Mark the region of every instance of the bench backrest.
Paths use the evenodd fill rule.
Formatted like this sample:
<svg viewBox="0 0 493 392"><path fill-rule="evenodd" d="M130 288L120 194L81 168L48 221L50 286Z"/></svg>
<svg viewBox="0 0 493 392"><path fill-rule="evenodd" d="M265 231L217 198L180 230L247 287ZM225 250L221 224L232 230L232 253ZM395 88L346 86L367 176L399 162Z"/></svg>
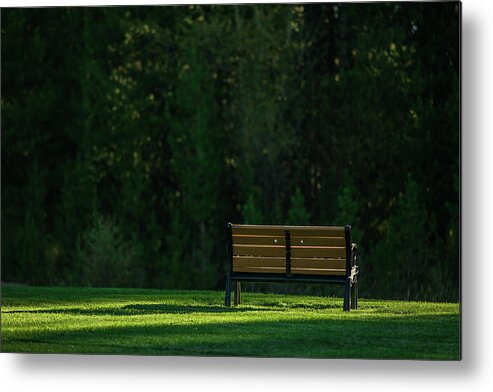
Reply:
<svg viewBox="0 0 493 392"><path fill-rule="evenodd" d="M231 228L232 240L231 248L232 256L232 272L284 274L287 273L305 275L347 275L347 257L351 256L348 252L349 236L349 226L286 226L264 225L242 225L232 224Z"/></svg>

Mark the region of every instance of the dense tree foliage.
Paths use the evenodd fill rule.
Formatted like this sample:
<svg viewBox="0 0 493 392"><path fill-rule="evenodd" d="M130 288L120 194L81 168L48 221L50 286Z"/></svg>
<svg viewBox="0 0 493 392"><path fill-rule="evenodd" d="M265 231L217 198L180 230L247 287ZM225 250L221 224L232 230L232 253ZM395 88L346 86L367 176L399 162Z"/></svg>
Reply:
<svg viewBox="0 0 493 392"><path fill-rule="evenodd" d="M2 18L2 280L39 284L189 288L218 288L226 270L226 222L312 224L351 224L360 248L362 296L422 299L459 299L459 32L460 12L458 2L426 3L319 4L88 8L3 9Z"/></svg>

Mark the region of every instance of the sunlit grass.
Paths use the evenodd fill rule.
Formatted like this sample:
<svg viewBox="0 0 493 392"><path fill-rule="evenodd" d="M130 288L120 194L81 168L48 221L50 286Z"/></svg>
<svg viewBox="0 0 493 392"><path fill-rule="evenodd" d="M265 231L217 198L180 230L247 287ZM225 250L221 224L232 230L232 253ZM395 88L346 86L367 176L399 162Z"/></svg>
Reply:
<svg viewBox="0 0 493 392"><path fill-rule="evenodd" d="M242 304L238 307L227 308L223 306L223 292L116 289L52 288L8 286L2 288L2 352L96 353L156 355L192 355L282 357L448 359L459 359L459 304L366 300L360 298L358 311L342 312L342 299L242 292Z"/></svg>

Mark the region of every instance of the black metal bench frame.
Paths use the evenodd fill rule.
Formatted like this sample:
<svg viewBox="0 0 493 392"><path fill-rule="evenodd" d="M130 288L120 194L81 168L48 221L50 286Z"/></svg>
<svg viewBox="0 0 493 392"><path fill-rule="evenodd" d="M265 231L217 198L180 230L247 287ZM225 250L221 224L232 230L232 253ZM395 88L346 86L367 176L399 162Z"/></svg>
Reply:
<svg viewBox="0 0 493 392"><path fill-rule="evenodd" d="M240 304L241 298L241 282L276 283L303 283L326 284L335 284L344 285L344 295L343 310L348 312L352 309L357 309L358 295L358 284L357 277L359 270L356 264L357 258L357 245L351 242L351 226L346 225L345 228L346 268L345 275L295 275L291 273L291 250L290 231L285 229L285 249L286 269L285 274L233 272L233 260L232 223L227 223L228 251L228 259L229 263L226 281L225 306L231 307L231 292L233 284L234 286L234 306Z"/></svg>

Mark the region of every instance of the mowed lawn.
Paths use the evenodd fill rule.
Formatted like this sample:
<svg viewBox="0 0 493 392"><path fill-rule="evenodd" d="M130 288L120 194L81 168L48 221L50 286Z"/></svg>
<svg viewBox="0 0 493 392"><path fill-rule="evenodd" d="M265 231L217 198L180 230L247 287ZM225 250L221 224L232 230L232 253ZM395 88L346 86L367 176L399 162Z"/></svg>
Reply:
<svg viewBox="0 0 493 392"><path fill-rule="evenodd" d="M460 359L460 327L459 304L371 300L363 298L359 300L359 309L348 313L342 312L342 298L253 293L243 292L241 306L229 308L223 307L224 293L212 291L188 291L2 286L1 336L1 352L87 353L164 355L348 358L427 359Z"/></svg>

